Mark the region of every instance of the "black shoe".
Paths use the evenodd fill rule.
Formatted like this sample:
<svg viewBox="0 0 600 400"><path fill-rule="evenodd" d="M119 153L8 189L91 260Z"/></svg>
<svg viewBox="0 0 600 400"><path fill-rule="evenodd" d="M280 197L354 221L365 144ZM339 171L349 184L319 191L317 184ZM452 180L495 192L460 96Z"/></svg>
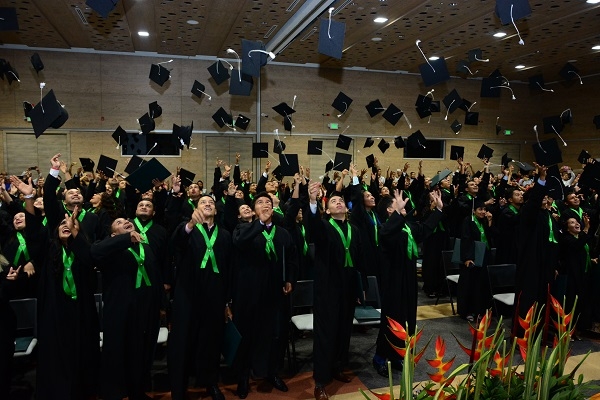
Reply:
<svg viewBox="0 0 600 400"><path fill-rule="evenodd" d="M276 389L283 392L287 392L288 388L284 381L279 377L275 375L275 376L269 378L268 380L273 386Z"/></svg>
<svg viewBox="0 0 600 400"><path fill-rule="evenodd" d="M207 391L210 396L211 396L213 400L225 400L225 398L223 394L217 385L215 385L207 387Z"/></svg>
<svg viewBox="0 0 600 400"><path fill-rule="evenodd" d="M249 389L249 384L248 379L242 379L238 384L236 392L237 392L237 396L241 399L245 399L248 395Z"/></svg>
<svg viewBox="0 0 600 400"><path fill-rule="evenodd" d="M373 360L373 367L374 367L376 371L380 376L388 378L389 376L387 365L386 363L381 364Z"/></svg>

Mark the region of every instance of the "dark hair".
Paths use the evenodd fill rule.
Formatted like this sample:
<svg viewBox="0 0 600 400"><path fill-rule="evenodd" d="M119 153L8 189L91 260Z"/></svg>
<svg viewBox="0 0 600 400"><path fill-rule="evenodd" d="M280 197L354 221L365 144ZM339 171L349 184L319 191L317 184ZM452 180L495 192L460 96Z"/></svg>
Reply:
<svg viewBox="0 0 600 400"><path fill-rule="evenodd" d="M123 208L120 201L115 201L114 196L110 195L106 192L102 192L100 195L100 203L95 212L98 213L102 211L106 212L112 221L120 217L124 217L125 215Z"/></svg>
<svg viewBox="0 0 600 400"><path fill-rule="evenodd" d="M256 201L260 198L263 197L267 198L271 203L272 207L273 206L273 202L271 196L266 192L264 191L256 195L255 196L252 202L252 208L254 211Z"/></svg>
<svg viewBox="0 0 600 400"><path fill-rule="evenodd" d="M328 207L331 198L336 197L341 197L344 202L345 202L345 199L343 193L338 191L334 191L329 195L327 197L325 207Z"/></svg>
<svg viewBox="0 0 600 400"><path fill-rule="evenodd" d="M393 204L394 199L390 196L382 196L376 207L376 211L378 216L381 221L383 221L387 220L389 216L387 210L387 208L391 207Z"/></svg>

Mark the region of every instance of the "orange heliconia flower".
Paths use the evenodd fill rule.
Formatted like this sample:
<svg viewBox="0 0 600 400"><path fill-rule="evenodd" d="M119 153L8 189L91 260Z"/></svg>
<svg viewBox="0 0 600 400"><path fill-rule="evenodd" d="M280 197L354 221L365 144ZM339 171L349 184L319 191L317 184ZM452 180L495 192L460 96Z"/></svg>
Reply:
<svg viewBox="0 0 600 400"><path fill-rule="evenodd" d="M370 392L376 397L381 400L393 400L390 394L391 393L385 393L381 394L374 392L373 391L369 389Z"/></svg>
<svg viewBox="0 0 600 400"><path fill-rule="evenodd" d="M490 374L493 376L501 376L503 372L505 364L507 363L510 357L510 354L505 357L502 357L502 356L497 350L494 355L493 360L496 365L494 368L489 369Z"/></svg>
<svg viewBox="0 0 600 400"><path fill-rule="evenodd" d="M442 337L438 336L436 340L435 351L436 357L433 359L428 359L427 361L432 367L437 369L437 372L433 374L428 374L433 382L442 384L447 385L451 383L453 379L447 380L444 375L449 371L453 364L455 359L455 356L450 360L446 362L442 361L446 351L446 346L444 341Z"/></svg>

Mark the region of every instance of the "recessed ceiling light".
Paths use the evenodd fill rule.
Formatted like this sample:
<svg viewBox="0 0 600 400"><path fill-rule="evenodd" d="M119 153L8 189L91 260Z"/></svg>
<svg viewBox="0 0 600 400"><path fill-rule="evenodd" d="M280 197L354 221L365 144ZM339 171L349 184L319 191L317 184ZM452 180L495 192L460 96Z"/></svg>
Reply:
<svg viewBox="0 0 600 400"><path fill-rule="evenodd" d="M384 23L388 21L388 18L382 17L378 17L374 19L374 22L377 23Z"/></svg>
<svg viewBox="0 0 600 400"><path fill-rule="evenodd" d="M521 69L525 68L525 65L517 65L516 64L515 69Z"/></svg>
<svg viewBox="0 0 600 400"><path fill-rule="evenodd" d="M198 25L199 23L199 21L191 19L192 20L187 20L187 24L194 25Z"/></svg>
<svg viewBox="0 0 600 400"><path fill-rule="evenodd" d="M566 62L573 63L574 63L578 61L579 60L573 59L569 60Z"/></svg>
<svg viewBox="0 0 600 400"><path fill-rule="evenodd" d="M138 35L141 37L147 37L149 36L149 32L145 31L138 31Z"/></svg>
<svg viewBox="0 0 600 400"><path fill-rule="evenodd" d="M373 37L371 40L375 42L382 41L382 38L380 37Z"/></svg>
<svg viewBox="0 0 600 400"><path fill-rule="evenodd" d="M595 45L597 46L594 46L593 45L592 50L600 50L600 45Z"/></svg>
<svg viewBox="0 0 600 400"><path fill-rule="evenodd" d="M591 4L595 4L600 3L600 0L587 0L586 3Z"/></svg>
<svg viewBox="0 0 600 400"><path fill-rule="evenodd" d="M437 60L440 58L437 56L432 56L428 58L430 59L428 60L433 61Z"/></svg>
<svg viewBox="0 0 600 400"><path fill-rule="evenodd" d="M495 37L500 38L506 36L506 33L502 32L498 32L492 35Z"/></svg>

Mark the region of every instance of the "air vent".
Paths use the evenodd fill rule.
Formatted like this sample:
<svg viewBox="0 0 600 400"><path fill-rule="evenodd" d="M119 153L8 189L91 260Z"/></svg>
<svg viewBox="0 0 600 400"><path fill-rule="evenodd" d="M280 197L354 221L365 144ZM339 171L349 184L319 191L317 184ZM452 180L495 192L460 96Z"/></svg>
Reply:
<svg viewBox="0 0 600 400"><path fill-rule="evenodd" d="M311 36L317 31L317 27L314 27L309 31L301 38L301 42L306 40Z"/></svg>
<svg viewBox="0 0 600 400"><path fill-rule="evenodd" d="M273 32L277 29L278 25L273 25L267 32L264 36L265 39L269 38Z"/></svg>
<svg viewBox="0 0 600 400"><path fill-rule="evenodd" d="M355 1L356 0L346 0L337 8L332 12L332 16L334 16L341 11L347 6Z"/></svg>
<svg viewBox="0 0 600 400"><path fill-rule="evenodd" d="M79 17L80 20L83 25L89 25L87 19L82 11L79 7L74 7L75 14Z"/></svg>
<svg viewBox="0 0 600 400"><path fill-rule="evenodd" d="M294 0L288 7L286 10L286 12L291 12L296 6L300 1L301 0Z"/></svg>

